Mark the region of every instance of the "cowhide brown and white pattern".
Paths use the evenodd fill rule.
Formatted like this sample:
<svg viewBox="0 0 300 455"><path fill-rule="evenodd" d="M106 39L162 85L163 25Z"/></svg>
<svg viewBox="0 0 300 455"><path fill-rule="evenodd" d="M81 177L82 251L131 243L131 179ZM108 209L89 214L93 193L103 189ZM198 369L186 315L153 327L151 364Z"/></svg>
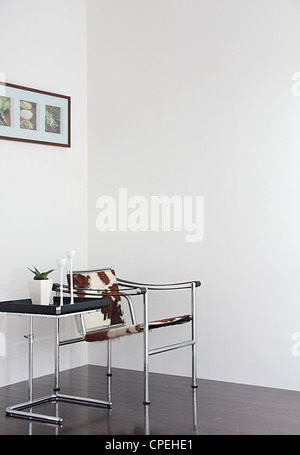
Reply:
<svg viewBox="0 0 300 455"><path fill-rule="evenodd" d="M101 309L96 312L83 315L85 327L86 331L91 331L118 324L125 324L121 298L118 294L119 290L115 273L113 269L104 269L100 270L85 272L73 272L73 282L74 292L78 297L95 298L99 297L99 295L110 297L109 307ZM67 278L70 286L70 276L68 273ZM80 321L77 317L77 323Z"/></svg>
<svg viewBox="0 0 300 455"><path fill-rule="evenodd" d="M125 325L124 314L120 296L118 295L119 291L116 275L114 269L105 269L96 271L82 272L73 272L73 281L74 293L79 297L96 298L100 295L104 295L110 297L110 303L108 308L101 309L96 312L83 315L86 333L85 340L89 342L106 340L143 332L143 324ZM174 325L182 324L191 321L190 315L184 315L153 321L149 323L149 330ZM78 315L76 318L79 332L80 330L80 323ZM70 276L67 274L68 281L70 285Z"/></svg>
<svg viewBox="0 0 300 455"><path fill-rule="evenodd" d="M90 342L107 340L117 338L122 336L134 334L143 332L143 324L134 324L136 325L131 325L115 328L87 333L85 336L85 341ZM164 327L174 325L182 324L191 321L190 315L184 315L182 316L172 317L170 318L153 321L149 323L149 331L160 327Z"/></svg>

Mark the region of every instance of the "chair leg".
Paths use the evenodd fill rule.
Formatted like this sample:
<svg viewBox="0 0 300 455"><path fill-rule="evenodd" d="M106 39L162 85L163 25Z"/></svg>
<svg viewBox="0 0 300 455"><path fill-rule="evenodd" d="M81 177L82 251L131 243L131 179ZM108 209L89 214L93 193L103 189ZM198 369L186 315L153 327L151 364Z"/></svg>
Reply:
<svg viewBox="0 0 300 455"><path fill-rule="evenodd" d="M197 382L197 377L196 348L196 295L195 290L196 292L196 287L195 283L192 283L191 290L191 302L192 324L192 339L194 343L192 346L192 382L191 386L192 388L196 388L198 387Z"/></svg>
<svg viewBox="0 0 300 455"><path fill-rule="evenodd" d="M191 386L192 388L196 388L198 387L197 380L197 376L196 359L196 344L195 344L193 345L192 346L192 382Z"/></svg>
<svg viewBox="0 0 300 455"><path fill-rule="evenodd" d="M112 376L111 358L111 340L107 340L107 371L106 375L108 376Z"/></svg>
<svg viewBox="0 0 300 455"><path fill-rule="evenodd" d="M143 404L147 405L150 404L149 393L149 339L148 334L149 336L149 327L148 304L148 299L147 290L146 292L143 296L144 304L144 328L143 332L144 342L144 399Z"/></svg>
<svg viewBox="0 0 300 455"><path fill-rule="evenodd" d="M107 375L107 400L110 404L112 401L112 383L111 385L112 379L112 375Z"/></svg>
<svg viewBox="0 0 300 455"><path fill-rule="evenodd" d="M150 404L149 393L149 362L147 365L145 362L144 369L144 397L143 404L147 405Z"/></svg>

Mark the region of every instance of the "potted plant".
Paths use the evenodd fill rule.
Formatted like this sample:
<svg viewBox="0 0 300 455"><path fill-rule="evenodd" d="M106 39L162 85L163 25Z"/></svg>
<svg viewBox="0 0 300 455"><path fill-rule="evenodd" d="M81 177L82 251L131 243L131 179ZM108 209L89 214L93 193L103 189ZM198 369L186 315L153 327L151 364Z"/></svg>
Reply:
<svg viewBox="0 0 300 455"><path fill-rule="evenodd" d="M53 280L48 278L49 274L55 270L53 269L46 272L40 272L37 268L33 266L34 271L28 267L28 268L34 275L33 280L28 282L31 299L33 304L37 304L46 305L50 304L51 293L52 291Z"/></svg>

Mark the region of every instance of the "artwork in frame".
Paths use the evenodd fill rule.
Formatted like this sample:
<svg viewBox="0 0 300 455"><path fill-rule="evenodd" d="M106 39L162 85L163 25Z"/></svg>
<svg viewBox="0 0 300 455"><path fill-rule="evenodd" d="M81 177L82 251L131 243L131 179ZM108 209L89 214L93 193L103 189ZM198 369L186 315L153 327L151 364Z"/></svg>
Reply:
<svg viewBox="0 0 300 455"><path fill-rule="evenodd" d="M37 110L37 103L21 100L20 103L20 128L34 130L38 129L37 128L37 116L36 118Z"/></svg>
<svg viewBox="0 0 300 455"><path fill-rule="evenodd" d="M3 126L11 126L11 99L7 97L3 96L0 96L0 125Z"/></svg>
<svg viewBox="0 0 300 455"><path fill-rule="evenodd" d="M71 98L67 96L8 83L0 81L0 139L35 143L65 147L71 147Z"/></svg>

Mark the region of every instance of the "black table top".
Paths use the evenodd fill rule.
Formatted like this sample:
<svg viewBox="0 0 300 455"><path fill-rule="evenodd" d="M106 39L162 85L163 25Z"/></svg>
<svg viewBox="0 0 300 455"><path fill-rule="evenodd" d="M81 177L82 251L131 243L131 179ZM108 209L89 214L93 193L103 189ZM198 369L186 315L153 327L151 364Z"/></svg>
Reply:
<svg viewBox="0 0 300 455"><path fill-rule="evenodd" d="M70 304L70 298L64 298L64 303L60 308L60 298L55 296L53 304L43 305L32 304L31 299L26 299L6 301L0 302L0 312L25 314L46 315L44 316L50 315L54 316L78 313L91 310L95 310L109 307L109 298L94 298L90 299L86 298L74 298L74 304Z"/></svg>

